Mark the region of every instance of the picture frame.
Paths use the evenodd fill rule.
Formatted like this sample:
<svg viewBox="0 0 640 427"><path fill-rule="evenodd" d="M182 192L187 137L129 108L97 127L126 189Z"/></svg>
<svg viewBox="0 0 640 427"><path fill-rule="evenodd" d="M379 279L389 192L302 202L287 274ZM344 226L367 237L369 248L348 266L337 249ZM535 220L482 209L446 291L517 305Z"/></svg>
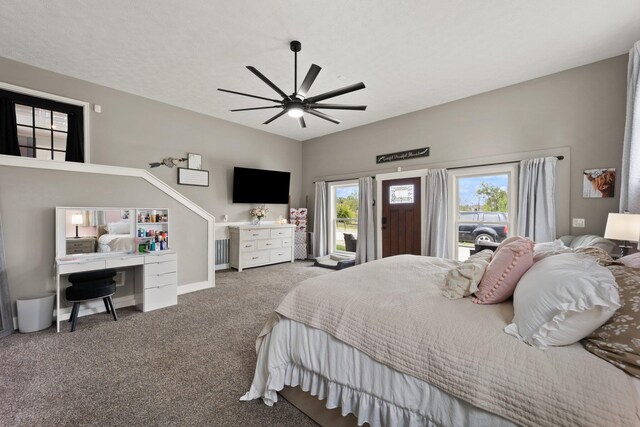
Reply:
<svg viewBox="0 0 640 427"><path fill-rule="evenodd" d="M615 193L616 169L614 168L606 168L597 168L585 169L583 173L583 198L613 198Z"/></svg>
<svg viewBox="0 0 640 427"><path fill-rule="evenodd" d="M202 157L200 154L192 153L188 153L188 160L187 167L188 169L201 170L202 168Z"/></svg>
<svg viewBox="0 0 640 427"><path fill-rule="evenodd" d="M199 170L187 168L178 168L178 185L187 185L196 186L209 187L209 171L205 170Z"/></svg>

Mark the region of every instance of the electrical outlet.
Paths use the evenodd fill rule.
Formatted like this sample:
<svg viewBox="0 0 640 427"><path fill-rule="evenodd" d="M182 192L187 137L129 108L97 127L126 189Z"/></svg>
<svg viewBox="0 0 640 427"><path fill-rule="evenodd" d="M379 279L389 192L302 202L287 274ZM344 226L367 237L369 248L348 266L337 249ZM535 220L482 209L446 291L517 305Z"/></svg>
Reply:
<svg viewBox="0 0 640 427"><path fill-rule="evenodd" d="M574 228L575 227L581 228L585 227L585 219L583 218L573 218L572 224Z"/></svg>

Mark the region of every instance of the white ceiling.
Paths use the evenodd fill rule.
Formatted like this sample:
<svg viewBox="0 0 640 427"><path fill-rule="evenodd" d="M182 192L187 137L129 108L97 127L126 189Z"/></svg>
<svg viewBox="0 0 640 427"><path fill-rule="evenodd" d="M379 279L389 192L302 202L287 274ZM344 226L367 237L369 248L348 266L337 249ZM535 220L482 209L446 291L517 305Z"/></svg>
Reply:
<svg viewBox="0 0 640 427"><path fill-rule="evenodd" d="M484 92L625 53L640 36L640 0L466 0L411 1L369 0L335 0L313 1L291 0L199 0L77 0L53 1L31 0L3 0L0 4L0 56L298 140L306 140ZM312 116L306 117L307 129L300 129L295 119L284 116L266 126L260 124L278 111L232 112L228 109L271 105L267 102L216 91L218 87L274 98L279 96L244 67L252 64L287 93L293 92L293 57L288 43L295 38L303 43L299 59L299 84L312 62L323 67L308 96L362 81L368 88L325 102L367 104L367 111L324 111L344 121L339 126Z"/></svg>

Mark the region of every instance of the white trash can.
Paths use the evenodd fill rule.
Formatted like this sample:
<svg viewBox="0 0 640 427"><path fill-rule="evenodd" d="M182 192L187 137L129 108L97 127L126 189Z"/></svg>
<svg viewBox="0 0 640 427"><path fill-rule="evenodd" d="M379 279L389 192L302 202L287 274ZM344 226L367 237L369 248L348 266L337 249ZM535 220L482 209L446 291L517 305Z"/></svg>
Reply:
<svg viewBox="0 0 640 427"><path fill-rule="evenodd" d="M53 322L53 309L55 298L55 293L48 293L33 297L21 298L17 300L18 329L20 333L36 332L47 328L51 326Z"/></svg>

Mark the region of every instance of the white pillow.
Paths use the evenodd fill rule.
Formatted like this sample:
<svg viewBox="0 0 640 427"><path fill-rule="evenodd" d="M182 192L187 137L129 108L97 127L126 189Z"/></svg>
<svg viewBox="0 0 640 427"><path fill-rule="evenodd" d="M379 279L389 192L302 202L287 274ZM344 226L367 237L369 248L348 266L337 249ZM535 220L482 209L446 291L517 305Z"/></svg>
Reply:
<svg viewBox="0 0 640 427"><path fill-rule="evenodd" d="M533 262L535 263L547 257L564 253L569 253L573 252L573 249L564 245L563 240L557 239L551 242L538 243L534 245L534 253Z"/></svg>
<svg viewBox="0 0 640 427"><path fill-rule="evenodd" d="M107 229L109 234L130 234L130 223L126 222L113 222L115 223L110 223L107 225Z"/></svg>
<svg viewBox="0 0 640 427"><path fill-rule="evenodd" d="M599 265L594 258L578 254L567 253L545 258L534 264L520 279L513 296L514 316L513 323L505 327L505 332L533 346L544 349L550 346L570 345L589 335L608 320L620 306L618 292L614 277L608 269Z"/></svg>

